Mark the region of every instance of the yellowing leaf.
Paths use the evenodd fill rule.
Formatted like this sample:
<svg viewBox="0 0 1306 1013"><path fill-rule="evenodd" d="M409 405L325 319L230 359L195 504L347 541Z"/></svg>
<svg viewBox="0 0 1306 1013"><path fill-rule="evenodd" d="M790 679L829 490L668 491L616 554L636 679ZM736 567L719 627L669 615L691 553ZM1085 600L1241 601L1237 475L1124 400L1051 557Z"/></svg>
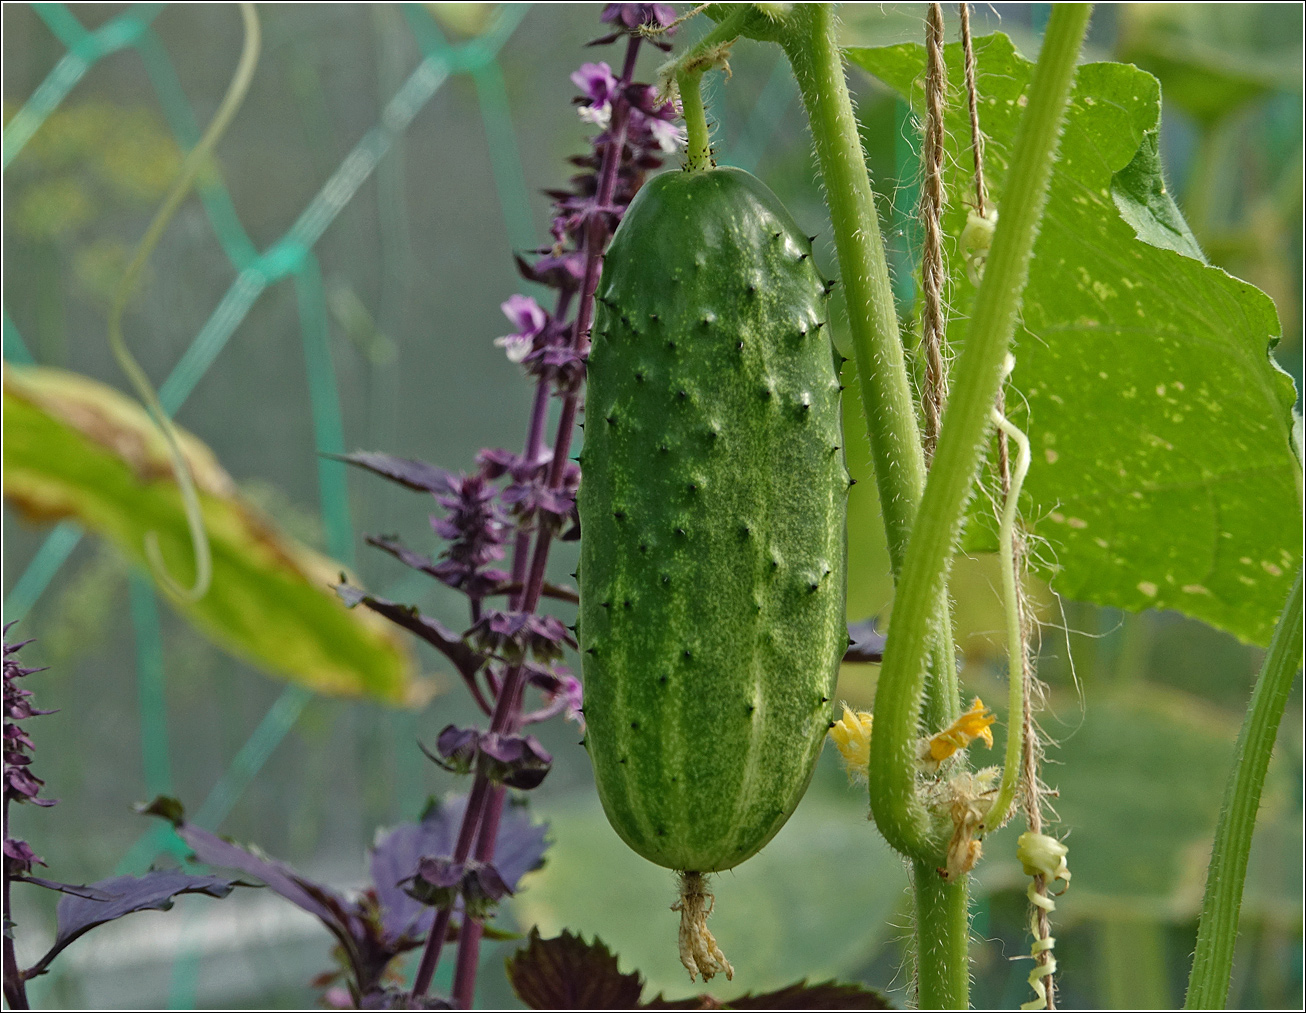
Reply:
<svg viewBox="0 0 1306 1013"><path fill-rule="evenodd" d="M429 686L417 679L411 650L383 619L362 610L348 611L331 590L343 569L336 563L285 534L241 496L210 450L191 434L179 430L180 442L194 476L213 553L213 584L197 603L170 598L174 608L213 642L262 669L326 694L371 696L393 704L413 704L429 696ZM4 493L7 500L29 518L41 521L70 519L114 543L128 557L143 566L145 533L156 531L167 568L183 583L190 582L194 563L185 519L163 439L140 405L115 390L83 376L54 369L6 366L4 377Z"/></svg>

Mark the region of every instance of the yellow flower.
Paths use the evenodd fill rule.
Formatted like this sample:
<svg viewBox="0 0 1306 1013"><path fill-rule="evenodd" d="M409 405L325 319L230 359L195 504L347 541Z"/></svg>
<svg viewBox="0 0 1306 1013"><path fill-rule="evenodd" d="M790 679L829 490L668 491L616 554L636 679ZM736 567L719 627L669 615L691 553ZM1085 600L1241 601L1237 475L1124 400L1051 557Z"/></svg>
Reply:
<svg viewBox="0 0 1306 1013"><path fill-rule="evenodd" d="M861 711L854 712L844 703L843 708L843 717L831 727L829 735L840 753L842 761L850 779L866 778L869 764L869 741L874 717L869 713Z"/></svg>
<svg viewBox="0 0 1306 1013"><path fill-rule="evenodd" d="M925 740L922 745L921 758L926 764L934 767L961 749L967 748L974 739L979 738L991 749L993 745L993 737L990 726L996 722L996 716L987 712L980 698L976 697L972 702L970 710L963 714L949 727Z"/></svg>

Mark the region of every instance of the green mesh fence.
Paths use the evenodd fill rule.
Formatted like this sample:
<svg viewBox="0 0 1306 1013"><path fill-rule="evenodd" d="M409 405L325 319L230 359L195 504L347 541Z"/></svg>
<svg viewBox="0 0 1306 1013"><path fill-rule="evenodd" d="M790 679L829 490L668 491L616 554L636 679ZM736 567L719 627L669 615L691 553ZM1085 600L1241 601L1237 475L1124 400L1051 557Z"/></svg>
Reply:
<svg viewBox="0 0 1306 1013"><path fill-rule="evenodd" d="M529 9L529 5L506 5L484 36L451 46L424 8L409 4L404 12L424 58L383 109L379 122L355 145L286 233L260 253L248 236L225 185L218 178L205 179L198 192L216 238L237 275L160 389L160 401L174 415L213 364L261 294L272 284L290 277L295 288L319 466L320 511L331 555L351 563L353 541L344 465L321 456L345 451L335 369L330 355L327 304L314 246L422 108L453 74L469 74L475 83L493 161L494 174L509 235L520 248L531 245L530 210L497 53ZM3 164L6 168L74 87L100 61L124 50L134 50L143 63L173 137L184 151L197 144L201 132L169 56L151 25L166 4L138 4L89 33L64 4L46 3L31 6L67 51L3 131ZM171 789L162 644L155 596L147 577L134 573L130 585L130 613L135 634L141 731L146 787L151 793ZM210 828L220 825L300 715L312 693L292 685L276 700L194 815L195 822ZM3 603L6 620L19 619L31 608L81 540L82 531L67 521L52 529ZM140 872L161 849L183 854L187 849L169 828L161 824L144 835L119 863L118 873ZM172 1007L192 1006L198 968L193 958L183 957L173 971ZM4 357L14 363L34 361L7 311L3 316Z"/></svg>
<svg viewBox="0 0 1306 1013"><path fill-rule="evenodd" d="M196 187L216 240L235 272L234 279L159 389L160 402L171 416L182 407L266 288L288 278L294 285L319 463L319 503L329 553L346 564L352 562L353 538L344 464L320 456L345 452L341 410L330 348L326 293L314 246L418 114L453 75L466 74L474 84L491 158L492 173L508 236L518 250L536 245L529 202L498 53L532 5L504 4L484 35L451 45L422 4L404 4L404 20L423 58L383 108L380 119L353 147L285 234L260 251L250 238L218 173L208 174ZM138 3L94 31L86 30L64 3L39 3L30 5L67 51L3 130L3 165L6 169L82 78L102 60L129 49L140 59L177 145L185 152L198 142L201 131L169 55L151 24L168 4ZM134 633L145 786L150 793L167 793L172 787L162 642L156 597L147 575L137 572L129 580L129 608ZM312 692L291 685L274 702L192 817L198 825L217 829L296 722ZM4 599L5 620L19 620L29 611L83 538L78 525L64 521L52 529ZM753 169L795 91L786 66L780 60L740 134L734 162ZM161 823L143 835L121 860L116 873L141 872L159 852L189 853L170 828ZM193 1007L199 969L199 953L183 952L174 966L170 999L171 1008ZM7 311L3 312L3 351L8 362L32 363L34 359Z"/></svg>

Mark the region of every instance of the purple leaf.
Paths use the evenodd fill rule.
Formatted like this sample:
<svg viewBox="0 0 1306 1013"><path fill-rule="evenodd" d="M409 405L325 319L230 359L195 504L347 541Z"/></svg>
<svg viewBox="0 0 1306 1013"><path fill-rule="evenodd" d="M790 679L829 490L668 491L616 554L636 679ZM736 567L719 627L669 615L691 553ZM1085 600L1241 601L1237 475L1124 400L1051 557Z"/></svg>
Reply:
<svg viewBox="0 0 1306 1013"><path fill-rule="evenodd" d="M400 950L386 945L379 921L368 898L353 904L331 889L301 876L287 865L221 838L210 832L185 821L181 805L177 800L161 796L138 811L170 820L177 834L191 847L197 861L239 870L259 880L272 891L318 919L340 944L359 991L363 995L377 987L389 964Z"/></svg>
<svg viewBox="0 0 1306 1013"><path fill-rule="evenodd" d="M211 875L201 876L188 874L178 870L154 870L140 877L126 876L110 878L90 885L90 889L109 898L98 901L66 892L57 905L57 936L53 947L23 976L30 978L45 972L52 960L66 947L91 929L135 912L147 910L169 910L176 896L189 893L200 893L219 898L225 897L235 885L248 885L232 879Z"/></svg>
<svg viewBox="0 0 1306 1013"><path fill-rule="evenodd" d="M596 937L592 944L567 931L552 939L541 939L537 929L532 929L526 946L507 960L507 976L518 997L531 1009L637 1009L644 983L639 973L620 973L616 956Z"/></svg>
<svg viewBox="0 0 1306 1013"><path fill-rule="evenodd" d="M368 544L381 549L398 559L406 565L438 579L435 562L429 557L409 549L396 537L378 536L368 535L364 538Z"/></svg>
<svg viewBox="0 0 1306 1013"><path fill-rule="evenodd" d="M422 638L446 656L465 678L470 678L480 667L482 658L461 639L437 621L420 613L414 606L405 605L372 596L343 582L334 588L347 607L352 608L361 604Z"/></svg>
<svg viewBox="0 0 1306 1013"><path fill-rule="evenodd" d="M724 1002L707 993L681 1000L664 1000L660 994L648 1003L640 1003L644 982L639 972L621 973L617 957L596 937L592 944L565 930L557 938L541 939L537 929L532 929L527 945L507 960L508 979L519 998L531 1009L792 1010L893 1009L883 996L858 984L823 983L809 986L804 980L774 991L755 996L750 994Z"/></svg>
<svg viewBox="0 0 1306 1013"><path fill-rule="evenodd" d="M371 855L371 872L376 891L386 938L393 945L402 940L416 941L424 938L429 930L434 912L406 894L400 884L413 877L422 858L449 858L453 853L459 828L466 808L466 796L452 796L443 802L431 805L420 823L402 825L379 837ZM514 891L525 873L542 866L547 845L547 825L532 823L526 805L510 803L504 808L494 855L494 866L507 888Z"/></svg>
<svg viewBox="0 0 1306 1013"><path fill-rule="evenodd" d="M92 901L104 902L116 899L117 895L108 893L90 886L68 884L29 875L18 875L11 877L13 882L23 882L39 886L54 891Z"/></svg>
<svg viewBox="0 0 1306 1013"><path fill-rule="evenodd" d="M189 845L199 862L239 870L259 880L271 890L322 921L330 930L348 944L353 938L350 913L344 899L330 890L304 879L286 865L251 851L184 820L184 811L176 799L160 796L147 805L137 807L144 814L158 816L172 823L177 834Z"/></svg>
<svg viewBox="0 0 1306 1013"><path fill-rule="evenodd" d="M706 1009L721 1007L730 1010L881 1010L894 1008L882 994L857 984L828 981L809 986L804 980L771 992L755 996L748 994L723 1003L702 1004L691 1008ZM659 1004L660 996L644 1008L686 1008ZM711 999L704 996L699 999Z"/></svg>
<svg viewBox="0 0 1306 1013"><path fill-rule="evenodd" d="M445 470L424 462L407 459L380 452L357 451L346 455L323 455L358 466L396 482L412 490L429 492L435 494L447 494L452 491L451 474Z"/></svg>

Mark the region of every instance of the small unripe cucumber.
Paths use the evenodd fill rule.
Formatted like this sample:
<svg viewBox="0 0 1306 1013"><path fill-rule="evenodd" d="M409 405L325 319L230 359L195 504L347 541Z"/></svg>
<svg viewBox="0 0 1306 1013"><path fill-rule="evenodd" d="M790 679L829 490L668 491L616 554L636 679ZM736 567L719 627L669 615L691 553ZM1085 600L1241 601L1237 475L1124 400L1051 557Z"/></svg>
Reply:
<svg viewBox="0 0 1306 1013"><path fill-rule="evenodd" d="M612 240L599 285L588 373L579 509L582 528L578 633L582 654L588 744L602 805L617 833L641 856L671 869L707 872L730 868L756 853L785 823L807 787L829 723L835 678L845 647L846 496L849 482L841 446L839 384L825 323L826 290L810 256L811 245L770 189L745 171L726 168L658 175L641 189Z"/></svg>

